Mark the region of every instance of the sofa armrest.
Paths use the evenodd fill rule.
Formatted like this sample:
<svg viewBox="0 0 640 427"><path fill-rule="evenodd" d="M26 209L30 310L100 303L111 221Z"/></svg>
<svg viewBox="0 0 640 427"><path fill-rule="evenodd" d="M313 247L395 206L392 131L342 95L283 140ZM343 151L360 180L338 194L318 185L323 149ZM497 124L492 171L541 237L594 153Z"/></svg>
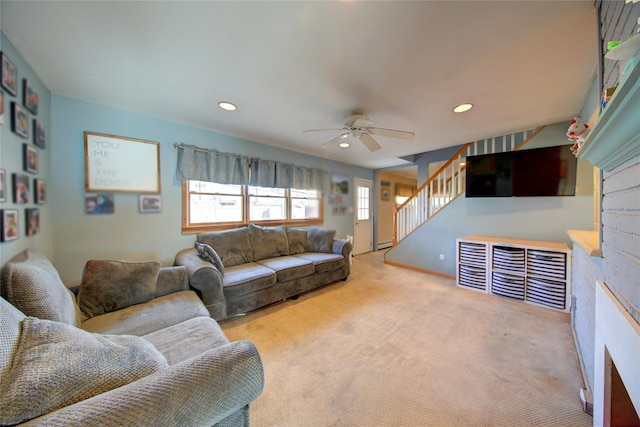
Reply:
<svg viewBox="0 0 640 427"><path fill-rule="evenodd" d="M159 426L164 425L183 426L212 425L249 404L259 396L264 386L264 375L262 362L255 346L250 341L238 341L212 349L197 356L131 383L34 419L23 425L82 425Z"/></svg>
<svg viewBox="0 0 640 427"><path fill-rule="evenodd" d="M343 255L343 256L348 264L350 257L352 250L352 245L348 240L344 239L334 239L332 245L332 253L337 254Z"/></svg>
<svg viewBox="0 0 640 427"><path fill-rule="evenodd" d="M196 290L214 319L219 320L226 318L226 303L223 292L223 274L211 263L202 259L195 248L188 248L180 251L176 256L174 261L174 265L184 266L188 274L189 286Z"/></svg>
<svg viewBox="0 0 640 427"><path fill-rule="evenodd" d="M172 267L164 267L160 269L157 281L156 297L158 297L185 290L189 290L189 282L188 273L185 267L181 266L176 266Z"/></svg>

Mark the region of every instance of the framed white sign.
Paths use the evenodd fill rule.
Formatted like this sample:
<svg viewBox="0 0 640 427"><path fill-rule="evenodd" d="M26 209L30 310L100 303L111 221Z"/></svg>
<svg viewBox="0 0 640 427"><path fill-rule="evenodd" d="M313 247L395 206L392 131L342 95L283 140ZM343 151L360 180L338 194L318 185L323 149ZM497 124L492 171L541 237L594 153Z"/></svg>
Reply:
<svg viewBox="0 0 640 427"><path fill-rule="evenodd" d="M160 144L156 142L84 131L85 145L85 191L90 192L122 192L159 194L161 190L160 169Z"/></svg>

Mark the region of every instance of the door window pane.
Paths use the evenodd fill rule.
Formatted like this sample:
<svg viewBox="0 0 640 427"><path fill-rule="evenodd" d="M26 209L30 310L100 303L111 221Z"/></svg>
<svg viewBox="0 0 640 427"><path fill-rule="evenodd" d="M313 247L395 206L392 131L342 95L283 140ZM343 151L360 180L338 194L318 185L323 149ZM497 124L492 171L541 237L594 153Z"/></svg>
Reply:
<svg viewBox="0 0 640 427"><path fill-rule="evenodd" d="M367 187L362 187L358 186L358 196L357 219L360 220L368 220L370 217L370 211L369 207L370 199L370 189Z"/></svg>

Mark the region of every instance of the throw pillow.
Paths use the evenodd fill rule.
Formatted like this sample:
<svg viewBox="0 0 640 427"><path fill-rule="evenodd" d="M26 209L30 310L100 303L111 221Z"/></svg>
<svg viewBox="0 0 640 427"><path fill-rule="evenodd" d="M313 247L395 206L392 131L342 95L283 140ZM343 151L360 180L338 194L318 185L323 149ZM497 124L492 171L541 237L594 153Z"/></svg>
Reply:
<svg viewBox="0 0 640 427"><path fill-rule="evenodd" d="M296 228L288 228L286 229L289 246L289 253L292 255L305 253L306 249L305 249L307 238L307 230Z"/></svg>
<svg viewBox="0 0 640 427"><path fill-rule="evenodd" d="M103 260L91 260L86 263L78 295L78 304L87 317L91 318L101 314L115 311L133 305L149 301L155 297L156 289L156 282L161 264L157 261L133 263Z"/></svg>
<svg viewBox="0 0 640 427"><path fill-rule="evenodd" d="M242 264L253 262L253 252L250 241L248 227L244 226L239 228L214 232L204 232L197 235L196 241L210 245L217 252L226 268Z"/></svg>
<svg viewBox="0 0 640 427"><path fill-rule="evenodd" d="M195 245L199 255L202 259L211 263L218 269L224 277L224 266L219 256L215 250L209 245L200 242L196 242Z"/></svg>
<svg viewBox="0 0 640 427"><path fill-rule="evenodd" d="M316 227L310 227L307 234L307 238L305 246L306 251L313 252L330 253L331 251L333 240L335 236L335 230L325 229L320 228Z"/></svg>
<svg viewBox="0 0 640 427"><path fill-rule="evenodd" d="M249 233L253 254L254 261L277 257L284 255L289 255L289 249L285 229L283 226L271 227L263 227L252 224L249 224Z"/></svg>
<svg viewBox="0 0 640 427"><path fill-rule="evenodd" d="M13 358L12 366L0 385L0 425L17 424L124 385L168 367L166 359L151 343L140 337L93 334L63 323L27 317L20 324L20 337Z"/></svg>

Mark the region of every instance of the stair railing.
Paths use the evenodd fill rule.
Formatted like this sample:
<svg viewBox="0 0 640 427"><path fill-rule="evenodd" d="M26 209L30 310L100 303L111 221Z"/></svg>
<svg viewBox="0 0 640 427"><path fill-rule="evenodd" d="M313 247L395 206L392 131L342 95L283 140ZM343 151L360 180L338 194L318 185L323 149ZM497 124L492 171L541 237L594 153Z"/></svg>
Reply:
<svg viewBox="0 0 640 427"><path fill-rule="evenodd" d="M464 145L435 173L415 191L413 195L394 211L394 229L393 246L401 241L458 197L464 193L466 187L465 182L465 156L518 150L536 136L546 126L542 126L534 130L522 131L523 139L521 143L516 146L516 133L503 137L501 143L494 138L471 142Z"/></svg>

